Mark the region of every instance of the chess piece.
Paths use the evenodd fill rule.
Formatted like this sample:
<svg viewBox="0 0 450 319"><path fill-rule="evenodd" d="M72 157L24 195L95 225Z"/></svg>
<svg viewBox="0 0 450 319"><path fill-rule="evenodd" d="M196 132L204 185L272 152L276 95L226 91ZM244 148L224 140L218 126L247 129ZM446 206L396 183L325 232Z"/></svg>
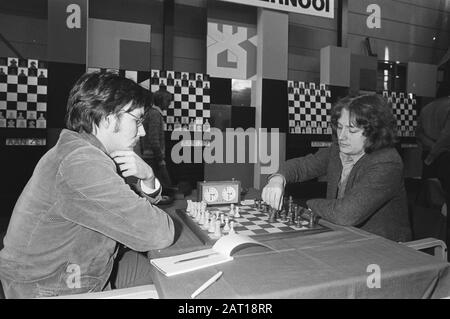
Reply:
<svg viewBox="0 0 450 319"><path fill-rule="evenodd" d="M208 119L205 119L205 123L203 125L203 131L205 132L209 132L210 130L210 125Z"/></svg>
<svg viewBox="0 0 450 319"><path fill-rule="evenodd" d="M181 125L178 119L177 118L174 124L174 131L177 131L181 129Z"/></svg>
<svg viewBox="0 0 450 319"><path fill-rule="evenodd" d="M197 212L196 215L195 220L198 224L200 222L201 216L202 215L200 210L201 209L197 208Z"/></svg>
<svg viewBox="0 0 450 319"><path fill-rule="evenodd" d="M241 217L239 213L239 208L238 205L235 209L235 212L234 217L236 218L240 218Z"/></svg>
<svg viewBox="0 0 450 319"><path fill-rule="evenodd" d="M227 214L231 217L234 217L235 216L234 205L235 204L231 204L230 207L229 214Z"/></svg>
<svg viewBox="0 0 450 319"><path fill-rule="evenodd" d="M312 228L315 226L316 221L315 214L311 211L310 210L309 223L309 227Z"/></svg>
<svg viewBox="0 0 450 319"><path fill-rule="evenodd" d="M203 225L205 222L206 213L203 211L201 211L200 216L199 222L198 220L199 225Z"/></svg>
<svg viewBox="0 0 450 319"><path fill-rule="evenodd" d="M271 223L273 223L277 221L276 218L276 212L277 212L274 208L270 207L269 210L269 215L270 213L268 221Z"/></svg>
<svg viewBox="0 0 450 319"><path fill-rule="evenodd" d="M285 223L286 222L288 221L287 216L286 210L283 209L280 214L281 216L281 222Z"/></svg>
<svg viewBox="0 0 450 319"><path fill-rule="evenodd" d="M234 221L231 221L230 224L230 229L228 233L230 234L234 234L236 233L234 229Z"/></svg>
<svg viewBox="0 0 450 319"><path fill-rule="evenodd" d="M225 219L225 224L223 229L225 232L229 232L230 230L229 222L229 218L227 216Z"/></svg>
<svg viewBox="0 0 450 319"><path fill-rule="evenodd" d="M202 229L207 230L209 229L210 223L210 214L211 213L207 212L205 214L205 219L203 225L202 224Z"/></svg>

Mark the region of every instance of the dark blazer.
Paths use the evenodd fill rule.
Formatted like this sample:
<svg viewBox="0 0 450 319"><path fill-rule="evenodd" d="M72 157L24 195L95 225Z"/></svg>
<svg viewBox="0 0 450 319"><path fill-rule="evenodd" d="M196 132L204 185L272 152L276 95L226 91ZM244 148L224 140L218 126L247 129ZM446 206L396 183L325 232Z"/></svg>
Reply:
<svg viewBox="0 0 450 319"><path fill-rule="evenodd" d="M339 154L339 146L334 142L329 148L321 149L314 154L289 160L282 164L279 173L285 177L287 182L300 182L325 175L327 176L327 194L326 199L311 199L307 201L308 207L325 219L339 225L355 226L395 241L407 241L411 239L411 228L408 215L406 192L403 177L403 163L397 151L393 148L386 148L363 155L351 170L346 187L343 198L337 200L338 185L342 170L342 166Z"/></svg>

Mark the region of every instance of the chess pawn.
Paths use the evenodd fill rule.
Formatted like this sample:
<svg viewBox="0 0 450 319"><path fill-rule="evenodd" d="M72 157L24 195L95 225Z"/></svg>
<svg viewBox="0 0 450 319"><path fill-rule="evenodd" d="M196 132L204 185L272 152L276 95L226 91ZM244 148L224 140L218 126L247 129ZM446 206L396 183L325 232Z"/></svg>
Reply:
<svg viewBox="0 0 450 319"><path fill-rule="evenodd" d="M225 222L225 218L223 213L221 213L220 216L220 225L223 225Z"/></svg>
<svg viewBox="0 0 450 319"><path fill-rule="evenodd" d="M233 207L231 205L228 215L230 217L234 217L235 216L235 212Z"/></svg>
<svg viewBox="0 0 450 319"><path fill-rule="evenodd" d="M201 211L198 207L197 209L196 216L195 215L195 220L198 224L199 223L202 213L201 215Z"/></svg>
<svg viewBox="0 0 450 319"><path fill-rule="evenodd" d="M210 125L208 119L205 119L205 123L203 125L203 131L205 132L209 132L210 130Z"/></svg>
<svg viewBox="0 0 450 319"><path fill-rule="evenodd" d="M306 134L312 134L312 130L310 125L308 121L308 123L306 127Z"/></svg>
<svg viewBox="0 0 450 319"><path fill-rule="evenodd" d="M230 224L230 229L228 233L229 234L234 234L236 233L234 229L234 221L231 221Z"/></svg>
<svg viewBox="0 0 450 319"><path fill-rule="evenodd" d="M241 217L239 213L239 207L237 207L236 206L235 211L234 217L236 218L240 218Z"/></svg>
<svg viewBox="0 0 450 319"><path fill-rule="evenodd" d="M229 223L229 219L227 216L225 219L225 224L223 229L225 232L229 232L230 228Z"/></svg>

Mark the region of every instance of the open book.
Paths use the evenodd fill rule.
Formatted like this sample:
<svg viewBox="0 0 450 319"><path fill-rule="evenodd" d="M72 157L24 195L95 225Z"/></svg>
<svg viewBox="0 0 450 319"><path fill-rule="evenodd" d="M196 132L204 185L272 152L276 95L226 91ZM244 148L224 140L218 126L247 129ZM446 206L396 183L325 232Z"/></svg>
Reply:
<svg viewBox="0 0 450 319"><path fill-rule="evenodd" d="M183 254L174 256L152 259L150 261L152 265L153 265L166 276L172 276L219 264L224 263L233 259L232 254L241 249L253 245L260 245L272 249L272 248L253 239L244 235L234 234L230 234L222 237L210 248Z"/></svg>

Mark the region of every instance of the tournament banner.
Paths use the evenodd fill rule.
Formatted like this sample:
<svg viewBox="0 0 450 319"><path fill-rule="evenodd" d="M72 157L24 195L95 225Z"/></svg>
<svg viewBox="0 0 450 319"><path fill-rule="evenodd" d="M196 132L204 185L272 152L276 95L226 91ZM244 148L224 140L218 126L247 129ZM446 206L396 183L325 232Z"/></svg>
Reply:
<svg viewBox="0 0 450 319"><path fill-rule="evenodd" d="M86 63L86 50L87 28L88 6L88 0L48 0L48 61L58 62L84 64Z"/></svg>
<svg viewBox="0 0 450 319"><path fill-rule="evenodd" d="M334 19L334 0L220 0L222 1L231 2L246 5L248 5L277 10L290 12L311 15Z"/></svg>

